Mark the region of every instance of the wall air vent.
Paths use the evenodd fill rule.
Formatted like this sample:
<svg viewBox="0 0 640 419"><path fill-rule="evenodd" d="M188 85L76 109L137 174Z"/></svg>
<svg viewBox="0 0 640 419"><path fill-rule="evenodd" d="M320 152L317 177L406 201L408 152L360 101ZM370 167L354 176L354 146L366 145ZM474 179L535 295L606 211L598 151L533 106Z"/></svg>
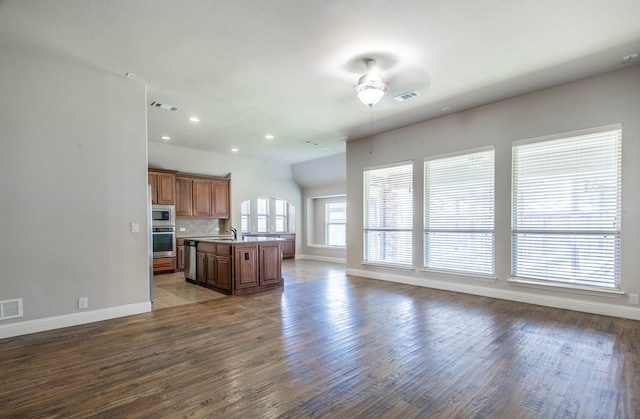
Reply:
<svg viewBox="0 0 640 419"><path fill-rule="evenodd" d="M23 307L22 298L17 299L0 301L0 320L21 317L23 316Z"/></svg>
<svg viewBox="0 0 640 419"><path fill-rule="evenodd" d="M407 100L411 99L420 95L418 92L414 91L411 91L404 93L394 97L394 101L395 100L399 102L403 102Z"/></svg>
<svg viewBox="0 0 640 419"><path fill-rule="evenodd" d="M149 105L156 107L166 110L177 111L178 109L177 107L166 104L163 104L156 101L154 101Z"/></svg>

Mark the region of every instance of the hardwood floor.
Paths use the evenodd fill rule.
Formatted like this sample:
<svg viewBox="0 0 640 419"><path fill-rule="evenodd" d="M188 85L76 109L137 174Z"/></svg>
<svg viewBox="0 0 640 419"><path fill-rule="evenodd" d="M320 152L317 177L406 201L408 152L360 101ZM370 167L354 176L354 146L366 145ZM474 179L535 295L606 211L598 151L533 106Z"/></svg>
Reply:
<svg viewBox="0 0 640 419"><path fill-rule="evenodd" d="M0 340L0 417L5 418L164 418L280 418L332 417L341 418L640 418L640 322L346 276L343 266L299 260L284 262L285 290L238 296L227 296L87 325Z"/></svg>

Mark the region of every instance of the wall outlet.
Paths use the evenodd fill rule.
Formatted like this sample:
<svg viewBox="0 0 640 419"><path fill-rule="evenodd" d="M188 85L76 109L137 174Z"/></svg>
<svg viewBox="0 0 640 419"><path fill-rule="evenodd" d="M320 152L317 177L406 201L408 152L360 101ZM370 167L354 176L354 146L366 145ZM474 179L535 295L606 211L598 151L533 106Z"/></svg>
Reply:
<svg viewBox="0 0 640 419"><path fill-rule="evenodd" d="M629 304L636 304L636 306L639 302L638 301L638 294L636 294L630 293L629 295L628 293Z"/></svg>
<svg viewBox="0 0 640 419"><path fill-rule="evenodd" d="M88 297L82 297L78 298L78 309L87 309L88 307Z"/></svg>
<svg viewBox="0 0 640 419"><path fill-rule="evenodd" d="M186 228L184 227L180 227L179 230L181 232L185 232L186 230Z"/></svg>
<svg viewBox="0 0 640 419"><path fill-rule="evenodd" d="M132 222L131 225L131 233L139 233L140 229L139 223Z"/></svg>

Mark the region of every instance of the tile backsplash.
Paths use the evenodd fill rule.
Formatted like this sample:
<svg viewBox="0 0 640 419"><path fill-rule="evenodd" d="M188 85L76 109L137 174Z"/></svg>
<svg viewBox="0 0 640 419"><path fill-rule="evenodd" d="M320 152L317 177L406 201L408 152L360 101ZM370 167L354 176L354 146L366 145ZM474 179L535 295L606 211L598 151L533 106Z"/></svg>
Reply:
<svg viewBox="0 0 640 419"><path fill-rule="evenodd" d="M213 219L209 218L176 218L176 237L197 237L208 236L227 235L226 230L226 220Z"/></svg>

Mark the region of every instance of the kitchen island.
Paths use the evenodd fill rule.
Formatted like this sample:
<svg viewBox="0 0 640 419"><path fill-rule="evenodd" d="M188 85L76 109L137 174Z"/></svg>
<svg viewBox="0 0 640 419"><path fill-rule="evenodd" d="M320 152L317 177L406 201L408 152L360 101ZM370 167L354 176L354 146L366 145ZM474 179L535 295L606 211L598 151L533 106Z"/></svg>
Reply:
<svg viewBox="0 0 640 419"><path fill-rule="evenodd" d="M200 238L195 237L188 239L196 241L196 284L228 294L240 294L261 291L276 288L283 286L281 267L282 254L281 249L281 243L283 239L268 237L246 237L242 239L208 237Z"/></svg>

